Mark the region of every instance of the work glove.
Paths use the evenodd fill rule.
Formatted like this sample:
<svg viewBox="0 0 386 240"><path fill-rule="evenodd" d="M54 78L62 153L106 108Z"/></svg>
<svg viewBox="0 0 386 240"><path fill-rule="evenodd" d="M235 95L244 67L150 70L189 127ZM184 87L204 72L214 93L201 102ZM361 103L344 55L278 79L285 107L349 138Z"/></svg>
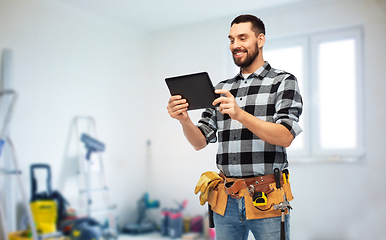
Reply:
<svg viewBox="0 0 386 240"><path fill-rule="evenodd" d="M211 181L217 180L221 180L222 179L217 173L212 171L208 171L208 172L203 173L200 178L195 188L195 194L196 194L201 191L201 194L204 190L204 193L206 189Z"/></svg>
<svg viewBox="0 0 386 240"><path fill-rule="evenodd" d="M199 197L200 203L202 205L204 205L208 200L209 195L210 191L216 187L221 180L214 180L213 182L212 180L206 189L206 191L202 192L201 193Z"/></svg>
<svg viewBox="0 0 386 240"><path fill-rule="evenodd" d="M200 204L203 205L204 205L208 198L209 194L210 191L217 186L217 185L222 179L217 173L212 171L209 171L202 174L195 188L195 194L198 194L196 193L201 192L200 197Z"/></svg>

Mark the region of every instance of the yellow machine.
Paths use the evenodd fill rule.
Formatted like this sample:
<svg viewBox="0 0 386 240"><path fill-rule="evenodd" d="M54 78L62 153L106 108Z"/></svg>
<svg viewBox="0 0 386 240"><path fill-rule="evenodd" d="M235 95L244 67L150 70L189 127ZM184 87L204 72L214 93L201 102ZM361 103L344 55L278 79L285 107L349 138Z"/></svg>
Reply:
<svg viewBox="0 0 386 240"><path fill-rule="evenodd" d="M56 232L57 209L56 201L52 200L39 200L34 202L30 203L31 208L33 216L33 217L38 234L44 234Z"/></svg>
<svg viewBox="0 0 386 240"><path fill-rule="evenodd" d="M56 232L57 214L57 205L56 200L52 198L51 181L51 175L50 166L46 164L33 164L30 169L31 175L31 200L30 205L36 229L39 235L44 234L52 233ZM34 170L40 168L47 169L47 191L43 193L37 193L37 181L35 177Z"/></svg>

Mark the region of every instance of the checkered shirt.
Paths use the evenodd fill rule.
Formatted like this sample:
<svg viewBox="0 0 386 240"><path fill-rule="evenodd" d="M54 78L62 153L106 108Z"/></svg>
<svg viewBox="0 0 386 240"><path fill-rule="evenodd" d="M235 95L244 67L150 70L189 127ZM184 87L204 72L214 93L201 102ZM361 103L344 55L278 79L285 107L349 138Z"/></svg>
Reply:
<svg viewBox="0 0 386 240"><path fill-rule="evenodd" d="M287 155L285 147L270 144L262 140L245 127L238 121L231 119L229 115L220 113L218 107L206 109L202 114L202 116L197 125L206 138L207 143L212 143L219 142L218 150L216 158L217 166L227 177L242 178L273 174L273 169L278 168L281 170L288 167ZM239 107L254 116L264 121L281 124L287 128L291 133L295 137L303 131L298 124L298 119L302 112L302 99L299 89L297 79L291 74L284 71L275 69L265 62L265 64L252 74L245 80L240 73L233 78L221 82L214 88L219 89L227 89L234 96Z"/></svg>

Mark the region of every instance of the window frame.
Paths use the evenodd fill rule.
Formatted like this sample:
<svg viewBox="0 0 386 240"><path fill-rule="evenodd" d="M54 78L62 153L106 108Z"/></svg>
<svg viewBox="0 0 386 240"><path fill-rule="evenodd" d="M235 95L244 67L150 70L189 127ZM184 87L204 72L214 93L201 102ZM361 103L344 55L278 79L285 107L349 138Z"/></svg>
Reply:
<svg viewBox="0 0 386 240"><path fill-rule="evenodd" d="M293 37L290 37L268 40L265 45L263 51L263 58L264 56L264 51L271 50L276 50L282 48L298 47L299 45L303 49L302 53L303 69L303 78L306 79L308 78L309 70L308 64L309 64L308 58L308 54L305 50L309 44L308 39L302 36L297 36ZM287 152L291 155L303 158L305 158L311 155L311 150L310 139L309 135L303 133L304 147L303 149L287 149ZM302 123L303 122L302 130L310 128L310 121L308 121L310 113L310 104L303 104L303 112L301 118ZM303 87L300 85L303 102L308 102L310 97L309 94L310 84L307 82L302 80ZM276 68L274 65L272 67ZM281 69L286 71L286 69Z"/></svg>
<svg viewBox="0 0 386 240"><path fill-rule="evenodd" d="M310 40L312 61L310 79L315 89L315 92L318 93L320 88L319 89L318 58L319 54L318 49L319 44L324 42L337 41L352 38L355 40L355 50L356 62L355 60L356 77L355 81L356 85L356 116L357 122L356 126L357 136L356 143L357 149L321 149L320 144L320 133L318 128L319 122L319 107L318 103L319 99L316 93L311 103L315 110L315 116L313 120L315 123L312 128L312 131L318 134L313 134L312 145L312 151L316 156L320 156L326 158L349 160L361 159L365 153L364 140L364 116L363 112L364 106L364 83L363 70L364 66L363 59L363 36L361 27L351 27L353 28L348 28L331 31L327 33L322 33L314 34Z"/></svg>
<svg viewBox="0 0 386 240"><path fill-rule="evenodd" d="M304 101L303 112L301 119L304 130L304 145L304 149L287 149L289 160L297 162L310 161L356 161L364 158L365 154L365 130L364 107L365 92L364 83L363 39L363 30L362 26L353 26L343 28L307 33L300 35L275 38L271 39L267 38L263 51L276 50L282 48L301 46L303 50L303 78L301 82L301 93ZM356 118L357 122L356 126L357 136L355 149L322 149L320 141L320 120L319 115L320 111L319 104L319 82L318 67L319 51L318 53L319 44L334 41L344 40L347 39L354 39L355 45L355 67L356 71L355 75L356 93Z"/></svg>

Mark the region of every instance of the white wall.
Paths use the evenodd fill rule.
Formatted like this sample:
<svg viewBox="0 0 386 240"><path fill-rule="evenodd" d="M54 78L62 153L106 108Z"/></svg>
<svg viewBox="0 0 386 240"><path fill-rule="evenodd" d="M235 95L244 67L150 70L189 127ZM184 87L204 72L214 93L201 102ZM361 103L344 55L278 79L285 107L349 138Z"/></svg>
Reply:
<svg viewBox="0 0 386 240"><path fill-rule="evenodd" d="M350 1L310 1L280 8L250 12L263 18L267 29L267 42L271 38L290 36L298 34L361 24L364 28L365 86L363 90L367 96L365 106L367 155L363 161L356 163L316 163L290 164L291 180L295 199L292 204L294 209L291 216L292 239L384 239L386 232L383 226L383 219L386 209L382 207L386 194L383 190L382 183L384 181L385 155L383 151L385 128L381 120L385 118L383 94L386 83L381 78L386 58L386 51L384 45L386 34L385 2L360 0ZM152 48L154 65L151 78L153 82L152 94L156 100L152 106L152 118L157 119L161 127L152 124L152 136L156 155L153 159L154 176L163 181L154 181L155 194L165 201L169 198L188 197L191 203L186 211L189 214L204 212L205 208L199 205L193 191L195 185L202 172L215 169L214 165L216 148L212 146L195 153L184 138L179 123L168 117L165 107L169 95L163 81L163 77L200 71L208 71L214 82L224 79L225 67L224 58L227 50L229 25L235 16L229 16L229 18L186 26L157 33L153 38L158 40L153 42ZM192 117L196 122L200 114L195 112ZM166 190L169 195L161 195Z"/></svg>
<svg viewBox="0 0 386 240"><path fill-rule="evenodd" d="M53 188L61 191L75 208L79 202L76 174L77 166L76 160L77 154L73 135L72 120L77 115L89 115L95 117L99 139L106 144L106 151L103 157L106 163L107 176L111 184L113 201L118 205L118 212L123 222L134 219L137 198L144 190L145 152L147 133L148 106L143 90L147 88L147 79L144 75L144 63L148 57L145 39L136 32L64 5L51 4L47 1L6 0L0 2L0 49L7 48L13 50L12 85L19 95L11 128L12 135L23 173L22 177L29 195L30 192L29 167L31 163L48 163L52 166L53 180Z"/></svg>
<svg viewBox="0 0 386 240"><path fill-rule="evenodd" d="M234 16L172 29L147 35L129 30L66 6L58 6L47 1L3 0L0 4L0 49L9 48L13 50L13 85L20 95L11 129L23 172L28 173L28 167L31 163L46 162L51 164L54 176L53 185L65 194L72 204L76 204L75 153L68 145L71 120L78 114L93 115L97 121L99 137L107 146L104 156L113 197L119 208L118 212L122 223L135 219L136 201L145 188L146 180L151 182L150 197L161 200L162 207L176 207L175 201L190 200L185 213L190 215L203 214L207 209L200 206L193 189L201 173L208 170L216 170L215 161L216 145L212 144L202 151L195 152L184 138L179 123L169 117L166 110L169 94L164 81L165 77L207 70L215 83L229 76L226 69L229 25ZM382 239L386 233L383 227L383 217L386 213L382 203L386 196L382 186L384 180L385 154L382 150L385 132L383 104L383 92L386 83L381 78L386 56L384 41L386 34L385 2L378 0L349 0L321 1L315 0L275 9L250 12L261 17L267 25L267 39L294 35L310 31L316 31L360 24L364 26L365 86L366 134L367 152L366 159L358 163L326 163L290 164L291 180L294 196L291 229L293 239ZM147 170L145 144L147 139L151 140L151 167ZM194 111L191 116L195 122L199 119L200 111ZM23 180L29 189L28 175L24 173Z"/></svg>

